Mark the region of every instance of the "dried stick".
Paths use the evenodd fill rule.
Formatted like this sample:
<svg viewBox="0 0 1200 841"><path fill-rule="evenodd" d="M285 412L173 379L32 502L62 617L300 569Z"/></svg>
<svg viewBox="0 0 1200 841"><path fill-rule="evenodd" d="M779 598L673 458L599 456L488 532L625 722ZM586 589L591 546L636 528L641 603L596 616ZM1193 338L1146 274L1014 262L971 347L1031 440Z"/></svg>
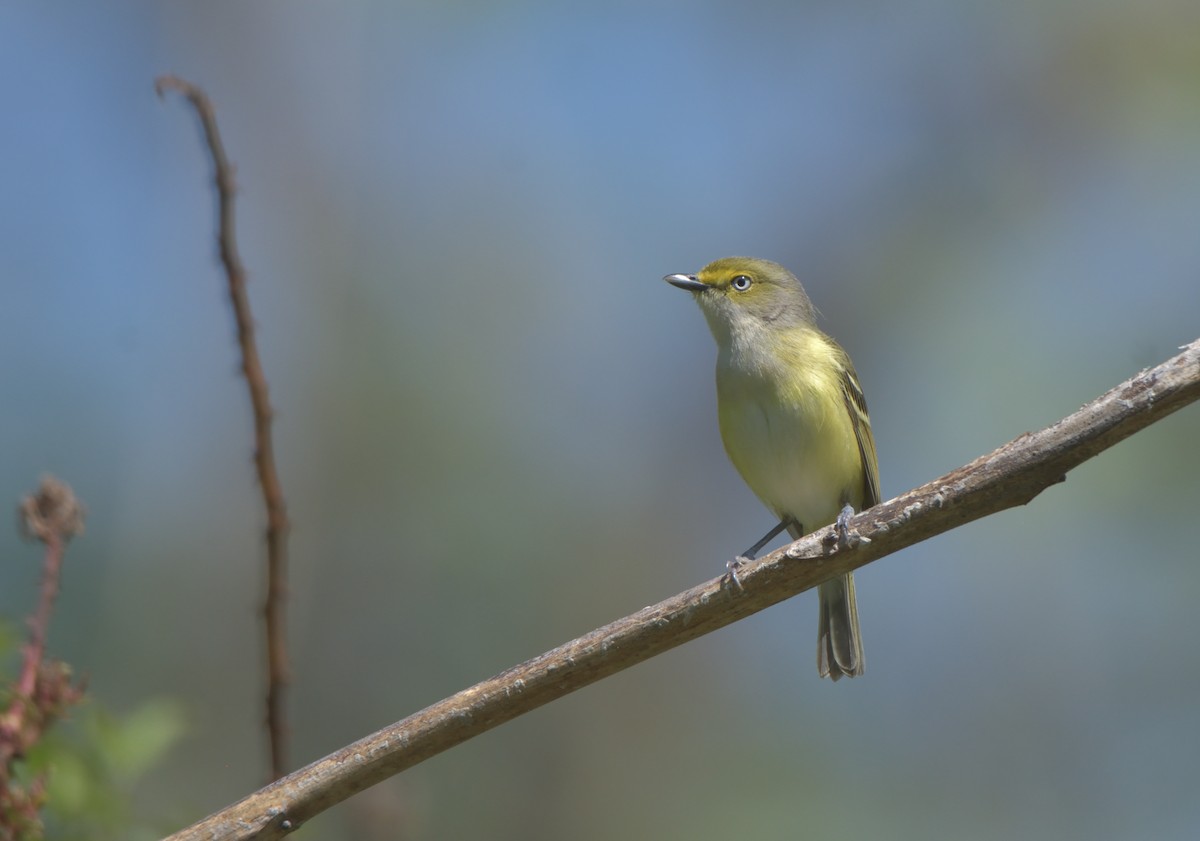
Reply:
<svg viewBox="0 0 1200 841"><path fill-rule="evenodd" d="M254 459L267 513L267 581L264 609L267 663L266 725L268 733L272 780L281 777L286 772L288 734L284 701L285 686L290 680L286 639L286 600L287 534L289 527L285 501L276 466L271 431L272 410L269 401L268 386L255 340L254 324L246 288L246 273L237 249L234 220L235 172L227 157L217 128L214 108L206 94L198 87L180 78L168 75L156 79L156 91L161 98L169 89L178 92L190 102L199 118L212 159L218 202L218 239L220 258L227 276L229 293L235 316L243 370L248 387L254 415L255 445Z"/></svg>
<svg viewBox="0 0 1200 841"><path fill-rule="evenodd" d="M1200 398L1200 338L1171 359L1132 378L1050 427L1023 436L967 465L852 518L848 527L864 539L851 549L838 551L834 527L826 527L770 554L739 571L743 589L730 588L724 578L715 579L596 630L449 697L297 771L176 834L167 841L281 838L309 819L363 789L537 707L788 598L835 575L847 572L918 542L984 516L1027 503L1075 467L1132 434Z"/></svg>
<svg viewBox="0 0 1200 841"><path fill-rule="evenodd" d="M82 698L84 686L72 682L70 669L62 662L45 662L46 640L53 606L57 596L66 542L83 531L84 510L68 485L52 477L44 477L36 494L28 496L20 506L21 527L27 537L38 540L45 545L41 586L37 607L28 621L29 637L23 649L22 664L8 709L0 718L0 838L20 837L40 826L38 813L45 794L43 780L35 780L26 790L12 784L13 762L27 753L51 724Z"/></svg>

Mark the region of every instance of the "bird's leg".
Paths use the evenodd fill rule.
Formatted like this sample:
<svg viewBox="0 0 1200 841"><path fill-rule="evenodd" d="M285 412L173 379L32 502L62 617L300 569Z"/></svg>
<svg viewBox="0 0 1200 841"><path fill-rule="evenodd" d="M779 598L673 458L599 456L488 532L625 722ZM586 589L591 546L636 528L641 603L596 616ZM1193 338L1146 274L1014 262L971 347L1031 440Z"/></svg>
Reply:
<svg viewBox="0 0 1200 841"><path fill-rule="evenodd" d="M799 525L793 518L785 517L764 536L748 549L726 564L730 580L741 590L742 586L737 574L737 569L755 559L758 552L771 541L785 530L795 524L800 531Z"/></svg>
<svg viewBox="0 0 1200 841"><path fill-rule="evenodd" d="M847 503L840 512L835 522L837 537L837 544L839 549L850 549L862 543L867 543L871 541L857 532L851 532L848 526L848 522L856 513L853 507Z"/></svg>

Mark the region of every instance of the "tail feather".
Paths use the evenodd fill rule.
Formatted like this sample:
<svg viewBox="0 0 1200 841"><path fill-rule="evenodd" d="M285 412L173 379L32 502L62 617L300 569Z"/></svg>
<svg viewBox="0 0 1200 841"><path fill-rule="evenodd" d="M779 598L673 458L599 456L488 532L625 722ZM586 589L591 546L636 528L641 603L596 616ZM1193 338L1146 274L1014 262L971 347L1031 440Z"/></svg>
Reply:
<svg viewBox="0 0 1200 841"><path fill-rule="evenodd" d="M843 676L855 677L863 674L865 663L858 618L853 577L851 573L823 583L818 587L819 611L818 668L820 676L836 681Z"/></svg>

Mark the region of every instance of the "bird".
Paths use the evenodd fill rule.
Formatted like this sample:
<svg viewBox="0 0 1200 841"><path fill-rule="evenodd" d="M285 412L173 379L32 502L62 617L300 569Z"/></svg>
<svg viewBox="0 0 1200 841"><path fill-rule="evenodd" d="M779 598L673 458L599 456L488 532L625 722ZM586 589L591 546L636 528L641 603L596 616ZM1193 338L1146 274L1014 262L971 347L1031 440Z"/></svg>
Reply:
<svg viewBox="0 0 1200 841"><path fill-rule="evenodd" d="M847 518L880 502L877 454L865 399L851 359L836 341L816 327L816 311L800 281L784 265L753 257L725 257L708 264L695 274L668 274L663 280L694 295L717 343L716 384L720 433L727 455L746 484L779 521L779 525L729 565L731 580L740 586L736 570L785 528L793 539L836 522L841 543L848 542ZM865 664L853 575L846 573L819 584L818 673L833 680L863 675Z"/></svg>

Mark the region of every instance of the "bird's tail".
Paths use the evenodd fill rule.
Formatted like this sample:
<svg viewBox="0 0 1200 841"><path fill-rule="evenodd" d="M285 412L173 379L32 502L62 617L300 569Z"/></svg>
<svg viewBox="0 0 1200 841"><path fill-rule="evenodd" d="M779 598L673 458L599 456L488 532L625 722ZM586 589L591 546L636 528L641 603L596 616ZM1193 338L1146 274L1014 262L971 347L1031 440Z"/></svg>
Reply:
<svg viewBox="0 0 1200 841"><path fill-rule="evenodd" d="M852 677L863 675L865 663L858 618L853 577L851 572L823 583L818 586L819 612L818 666L820 676L836 681L843 676Z"/></svg>

